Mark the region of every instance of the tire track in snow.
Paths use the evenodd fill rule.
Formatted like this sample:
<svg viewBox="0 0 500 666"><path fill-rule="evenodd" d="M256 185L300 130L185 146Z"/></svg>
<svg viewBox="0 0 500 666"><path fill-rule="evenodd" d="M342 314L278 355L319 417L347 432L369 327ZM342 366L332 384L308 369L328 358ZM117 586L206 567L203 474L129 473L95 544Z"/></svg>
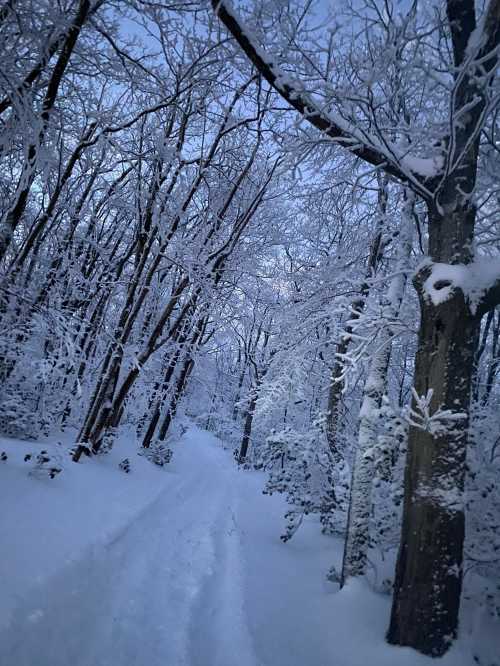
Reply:
<svg viewBox="0 0 500 666"><path fill-rule="evenodd" d="M189 666L189 624L193 605L205 578L213 565L215 551L212 536L213 526L218 510L216 487L209 477L200 473L192 476L182 487L181 492L165 493L163 501L157 503L147 519L134 526L110 555L116 561L119 571L113 584L114 595L109 606L111 621L96 643L99 647L99 654L89 654L91 662L81 662L109 666L123 665L130 666Z"/></svg>
<svg viewBox="0 0 500 666"><path fill-rule="evenodd" d="M220 495L220 506L218 516L213 528L213 536L215 547L215 554L213 571L205 580L194 606L190 624L190 666L234 666L236 660L240 666L260 666L253 648L244 609L244 598L241 549L237 519L238 509L234 485L236 481L235 470L231 468L227 472L225 482L226 493Z"/></svg>
<svg viewBox="0 0 500 666"><path fill-rule="evenodd" d="M232 666L237 662L241 666L259 666L248 631L245 617L241 549L236 521L238 513L236 483L239 477L226 453L208 441L205 433L198 439L195 432L177 451L168 487L109 542L97 545L44 584L33 597L17 609L12 634L6 637L3 648L13 659L5 666L34 666L33 655L37 666Z"/></svg>

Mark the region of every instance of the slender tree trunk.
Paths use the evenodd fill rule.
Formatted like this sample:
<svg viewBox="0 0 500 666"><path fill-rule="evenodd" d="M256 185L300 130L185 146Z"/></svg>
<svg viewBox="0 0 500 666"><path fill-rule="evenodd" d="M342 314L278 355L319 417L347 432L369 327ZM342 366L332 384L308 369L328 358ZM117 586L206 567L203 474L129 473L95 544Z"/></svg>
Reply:
<svg viewBox="0 0 500 666"><path fill-rule="evenodd" d="M488 403L498 370L500 362L499 349L500 327L500 312L498 312L492 335L492 339L491 358L486 378L486 383L484 392L482 398L482 402L483 406Z"/></svg>
<svg viewBox="0 0 500 666"><path fill-rule="evenodd" d="M90 0L80 0L76 13L62 43L61 51L50 77L42 106L41 117L41 126L36 139L27 149L25 162L19 178L14 201L0 222L0 262L4 259L11 243L15 230L25 211L30 193L35 179L39 154L44 142L49 123L50 113L56 101L61 83L82 29L92 12L100 3L92 7Z"/></svg>
<svg viewBox="0 0 500 666"><path fill-rule="evenodd" d="M494 310L491 310L488 314L483 330L478 331L478 338L477 349L474 361L473 384L473 401L476 402L479 400L480 383L480 360L485 350L492 322L495 314Z"/></svg>
<svg viewBox="0 0 500 666"><path fill-rule="evenodd" d="M173 394L167 411L164 419L161 425L159 433L159 440L164 442L171 424L175 417L179 403L184 393L189 378L194 367L194 359L190 357L185 359L182 370L176 383L175 389Z"/></svg>
<svg viewBox="0 0 500 666"><path fill-rule="evenodd" d="M150 421L143 438L142 445L143 448L149 448L160 419L161 413L165 400L167 392L169 388L181 354L186 338L185 334L179 341L178 348L171 358L169 363L162 383L159 389L157 398L154 404Z"/></svg>
<svg viewBox="0 0 500 666"><path fill-rule="evenodd" d="M377 416L387 384L387 375L391 354L393 334L390 321L382 329L377 344L377 349L372 359L365 385L360 413L358 440L353 466L348 517L341 578L342 587L350 577L364 576L370 537L369 529L372 504L372 488L374 473L374 458L377 439ZM387 297L388 306L387 313L389 320L397 319L406 284L406 277L404 272L407 267L412 248L412 231L413 221L411 217L414 199L413 194L408 192L403 215L400 244L394 277L391 281Z"/></svg>
<svg viewBox="0 0 500 666"><path fill-rule="evenodd" d="M243 362L243 366L240 373L238 381L236 394L235 397L232 415L233 422L234 421L238 420L239 410L238 404L241 396L241 392L247 368L246 362ZM241 358L238 360L241 361Z"/></svg>
<svg viewBox="0 0 500 666"><path fill-rule="evenodd" d="M176 414L178 405L185 391L189 378L194 367L195 362L193 357L196 350L208 340L203 338L208 322L208 315L198 320L188 351L184 359L182 368L176 382L173 393L171 397L169 405L159 431L159 440L164 442L171 424Z"/></svg>
<svg viewBox="0 0 500 666"><path fill-rule="evenodd" d="M254 387L251 388L250 395L250 401L245 413L243 434L238 457L238 463L243 464L247 458L254 418L259 392L263 379L265 373L256 376L256 381Z"/></svg>
<svg viewBox="0 0 500 666"><path fill-rule="evenodd" d="M242 464L246 461L250 440L254 416L257 400L257 395L255 389L245 415L243 435L238 456L238 463Z"/></svg>
<svg viewBox="0 0 500 666"><path fill-rule="evenodd" d="M331 373L327 407L326 435L333 461L337 463L342 459L342 455L338 448L338 431L342 393L344 387L343 374L345 369L344 360L351 343L353 327L351 322L346 328L342 337L337 346L335 363ZM376 271L383 252L382 237L385 220L387 201L387 178L380 176L378 194L378 219L376 225L376 232L371 245L365 280L361 286L360 295L351 305L349 319L353 322L361 316L370 290L370 280Z"/></svg>

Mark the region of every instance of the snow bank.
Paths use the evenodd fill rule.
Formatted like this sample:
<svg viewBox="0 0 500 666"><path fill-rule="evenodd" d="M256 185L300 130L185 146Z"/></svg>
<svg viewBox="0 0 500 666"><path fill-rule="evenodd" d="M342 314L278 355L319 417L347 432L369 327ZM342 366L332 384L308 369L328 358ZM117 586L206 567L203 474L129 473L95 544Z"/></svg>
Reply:
<svg viewBox="0 0 500 666"><path fill-rule="evenodd" d="M424 656L409 648L396 647L386 644L385 635L389 624L391 596L375 592L365 580L352 580L342 589L327 580L325 574L333 564L340 572L344 543L339 539L322 535L316 518L309 516L291 541L286 544L280 543L277 536L282 530L285 504L281 496L264 496L260 493L265 477L259 473L245 474L240 483L240 508L238 514L238 524L241 535L245 584L245 604L249 626L258 659L254 666L434 666L437 660ZM474 609L466 608L462 623L461 638L439 662L440 666L471 666L475 663L473 655L479 653L487 666L498 666L494 659L500 652L500 644L490 623L485 631ZM376 568L379 581L394 572L394 559L379 561L372 552L369 559ZM375 574L370 568L370 579Z"/></svg>
<svg viewBox="0 0 500 666"><path fill-rule="evenodd" d="M2 509L0 521L3 548L0 560L0 579L3 583L0 598L0 630L8 624L14 609L50 582L51 577L68 567L74 566L118 537L157 498L168 483L169 475L137 455L137 449L131 441L121 441L108 456L99 457L76 464L71 461L68 446L54 441L34 442L0 438L0 451L5 451L9 459L0 466L2 494ZM34 478L29 475L32 465L23 461L26 454L36 454L42 450L62 458L64 471L54 478ZM126 456L131 460L132 474L126 474L117 467ZM42 610L33 609L34 619Z"/></svg>

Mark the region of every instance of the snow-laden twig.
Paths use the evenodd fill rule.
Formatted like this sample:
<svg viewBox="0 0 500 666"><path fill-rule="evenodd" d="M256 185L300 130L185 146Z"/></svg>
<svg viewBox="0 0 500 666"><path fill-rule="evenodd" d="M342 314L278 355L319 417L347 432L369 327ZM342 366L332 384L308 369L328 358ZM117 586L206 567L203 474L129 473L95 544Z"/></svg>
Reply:
<svg viewBox="0 0 500 666"><path fill-rule="evenodd" d="M453 431L453 427L459 422L467 418L466 413L457 412L447 409L443 409L439 408L432 412L431 404L433 396L433 390L429 389L425 395L419 395L413 387L412 392L414 401L413 406L409 405L403 413L404 418L409 425L436 436L440 436Z"/></svg>

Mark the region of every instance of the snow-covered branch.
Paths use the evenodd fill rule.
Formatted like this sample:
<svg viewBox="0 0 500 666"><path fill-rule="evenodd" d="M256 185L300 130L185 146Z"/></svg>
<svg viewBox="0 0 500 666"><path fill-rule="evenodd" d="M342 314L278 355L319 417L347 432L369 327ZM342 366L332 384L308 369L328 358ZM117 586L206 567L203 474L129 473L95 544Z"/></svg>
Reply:
<svg viewBox="0 0 500 666"><path fill-rule="evenodd" d="M259 72L278 93L310 123L335 142L366 162L380 168L400 180L407 183L417 192L426 198L431 194L426 182L439 175L442 165L436 157L422 158L404 153L395 145L380 141L374 136L367 134L338 114L321 109L303 89L302 85L286 73L273 58L257 45L251 31L230 6L229 0L211 0L214 10Z"/></svg>
<svg viewBox="0 0 500 666"><path fill-rule="evenodd" d="M441 436L449 433L462 421L467 418L466 414L446 409L439 408L433 411L431 405L433 394L433 390L429 389L425 395L420 395L412 388L413 402L413 406L409 405L403 416L409 425L418 429L429 433L434 436Z"/></svg>

